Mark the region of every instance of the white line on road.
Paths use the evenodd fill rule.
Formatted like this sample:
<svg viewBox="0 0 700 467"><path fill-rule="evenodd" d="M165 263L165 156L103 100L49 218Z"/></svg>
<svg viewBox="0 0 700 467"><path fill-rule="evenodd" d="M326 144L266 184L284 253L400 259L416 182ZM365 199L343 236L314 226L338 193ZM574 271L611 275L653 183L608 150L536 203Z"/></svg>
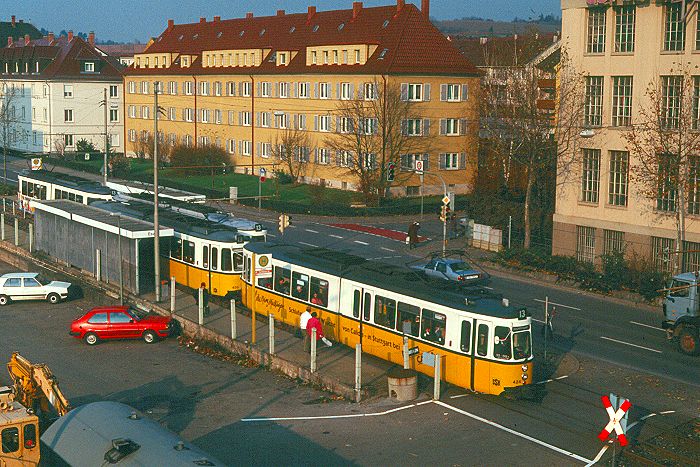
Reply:
<svg viewBox="0 0 700 467"><path fill-rule="evenodd" d="M380 249L385 251L394 252L396 251L394 250L389 248L383 247L380 248Z"/></svg>
<svg viewBox="0 0 700 467"><path fill-rule="evenodd" d="M544 384L555 381L555 380L559 380L567 378L570 375L563 375L555 378L542 381L534 383L535 384Z"/></svg>
<svg viewBox="0 0 700 467"><path fill-rule="evenodd" d="M368 245L370 244L367 243L362 241L356 240L354 242L359 244L367 246Z"/></svg>
<svg viewBox="0 0 700 467"><path fill-rule="evenodd" d="M300 241L298 243L303 245L315 248L318 248L318 245L316 245Z"/></svg>
<svg viewBox="0 0 700 467"><path fill-rule="evenodd" d="M273 237L273 238L277 237L277 236L273 234L267 233L266 235L269 237Z"/></svg>
<svg viewBox="0 0 700 467"><path fill-rule="evenodd" d="M603 336L601 336L601 340L602 339L622 344L642 349L650 351L661 354L663 352L661 351L642 346L626 342L611 338Z"/></svg>
<svg viewBox="0 0 700 467"><path fill-rule="evenodd" d="M313 416L291 417L272 417L268 418L264 417L258 418L246 418L240 420L243 422L256 422L279 421L308 420L331 419L357 418L362 417L367 417L387 415L392 413L433 402L431 400L418 403L374 413L360 414L331 415L323 416Z"/></svg>
<svg viewBox="0 0 700 467"><path fill-rule="evenodd" d="M328 236L339 239L343 239L343 237L338 235L332 234L331 234Z"/></svg>
<svg viewBox="0 0 700 467"><path fill-rule="evenodd" d="M549 305L551 305L558 306L575 310L580 311L582 309L562 304L550 301L549 300ZM545 303L545 300L535 299L533 300L540 303Z"/></svg>
<svg viewBox="0 0 700 467"><path fill-rule="evenodd" d="M534 321L544 324L544 322L545 321L541 320L535 318L531 318L532 320L533 321Z"/></svg>
<svg viewBox="0 0 700 467"><path fill-rule="evenodd" d="M433 401L434 403L469 417L475 420L482 422L506 432L530 441L567 456L587 464L594 462L589 459L583 457L530 436L519 432L494 422L468 412L461 410L446 403L439 401Z"/></svg>
<svg viewBox="0 0 700 467"><path fill-rule="evenodd" d="M314 233L318 234L320 232L310 229L309 230L308 228L304 230L307 232Z"/></svg>
<svg viewBox="0 0 700 467"><path fill-rule="evenodd" d="M606 452L610 445L609 443L602 448L601 449L598 454L592 461L587 464L586 463L586 467L589 467L597 463L605 452Z"/></svg>
<svg viewBox="0 0 700 467"><path fill-rule="evenodd" d="M634 321L630 321L631 324L635 324L636 325L645 327L657 330L664 331L665 331L664 329L657 327Z"/></svg>

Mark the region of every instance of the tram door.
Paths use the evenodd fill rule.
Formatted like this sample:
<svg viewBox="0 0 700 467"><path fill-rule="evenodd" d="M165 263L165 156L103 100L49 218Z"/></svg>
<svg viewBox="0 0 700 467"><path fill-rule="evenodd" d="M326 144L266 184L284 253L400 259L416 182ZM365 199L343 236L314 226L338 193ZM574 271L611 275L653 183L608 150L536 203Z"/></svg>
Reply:
<svg viewBox="0 0 700 467"><path fill-rule="evenodd" d="M475 320L475 336L473 349L472 368L472 388L477 391L482 392L490 392L491 386L491 370L489 350L490 350L491 336L493 326L491 322L483 320Z"/></svg>
<svg viewBox="0 0 700 467"><path fill-rule="evenodd" d="M356 343L363 343L367 336L367 332L372 328L365 326L365 323L369 323L371 318L372 301L374 294L373 290L359 287L353 287L353 318L357 321L354 321L356 328L353 334L357 337L351 342L345 343L348 345L353 345Z"/></svg>

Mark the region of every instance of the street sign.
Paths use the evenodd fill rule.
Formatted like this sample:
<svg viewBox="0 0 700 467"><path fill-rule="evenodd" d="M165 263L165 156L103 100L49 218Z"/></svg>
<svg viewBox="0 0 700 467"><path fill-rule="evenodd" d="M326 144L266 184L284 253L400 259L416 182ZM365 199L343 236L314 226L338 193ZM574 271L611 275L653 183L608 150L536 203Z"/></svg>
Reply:
<svg viewBox="0 0 700 467"><path fill-rule="evenodd" d="M627 414L632 404L626 399L619 399L622 401L618 409L614 408L609 396L602 396L601 400L609 417L609 421L608 423L599 434L598 437L601 441L605 442L614 428L618 440L621 446L626 446L628 442L623 429L621 422L622 419L627 417ZM612 395L614 398L615 402L619 402L616 396ZM626 426L626 419L625 421L625 428Z"/></svg>
<svg viewBox="0 0 700 467"><path fill-rule="evenodd" d="M435 354L428 352L423 352L422 355L422 359L421 363L427 366L431 366L434 367L435 365Z"/></svg>
<svg viewBox="0 0 700 467"><path fill-rule="evenodd" d="M422 173L423 171L423 166L424 162L421 160L416 160L414 164L414 168L416 172Z"/></svg>
<svg viewBox="0 0 700 467"><path fill-rule="evenodd" d="M262 168L260 168L259 171L260 181L263 182L265 181L266 175L266 169Z"/></svg>
<svg viewBox="0 0 700 467"><path fill-rule="evenodd" d="M442 199L442 201L444 205L448 205L450 202L450 198L448 196L444 196Z"/></svg>
<svg viewBox="0 0 700 467"><path fill-rule="evenodd" d="M416 347L409 348L408 352L409 356L417 355L419 353L419 349L418 346L414 346Z"/></svg>
<svg viewBox="0 0 700 467"><path fill-rule="evenodd" d="M256 278L272 278L272 272L271 255L266 255L262 254L257 256L255 267L255 274Z"/></svg>
<svg viewBox="0 0 700 467"><path fill-rule="evenodd" d="M42 158L32 158L31 161L31 170L40 170L44 167L43 166Z"/></svg>

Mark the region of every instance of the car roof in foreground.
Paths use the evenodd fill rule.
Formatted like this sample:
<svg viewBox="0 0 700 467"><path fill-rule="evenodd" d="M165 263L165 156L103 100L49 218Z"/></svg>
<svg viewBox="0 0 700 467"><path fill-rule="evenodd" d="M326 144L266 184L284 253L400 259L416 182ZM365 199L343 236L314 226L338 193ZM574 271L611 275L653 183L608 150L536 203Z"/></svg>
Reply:
<svg viewBox="0 0 700 467"><path fill-rule="evenodd" d="M89 310L89 312L98 311L124 311L128 309L130 307L127 305L108 305L106 306L101 306L93 307L93 308Z"/></svg>
<svg viewBox="0 0 700 467"><path fill-rule="evenodd" d="M39 273L31 272L16 272L12 273L7 273L0 276L2 278L33 278L39 275Z"/></svg>

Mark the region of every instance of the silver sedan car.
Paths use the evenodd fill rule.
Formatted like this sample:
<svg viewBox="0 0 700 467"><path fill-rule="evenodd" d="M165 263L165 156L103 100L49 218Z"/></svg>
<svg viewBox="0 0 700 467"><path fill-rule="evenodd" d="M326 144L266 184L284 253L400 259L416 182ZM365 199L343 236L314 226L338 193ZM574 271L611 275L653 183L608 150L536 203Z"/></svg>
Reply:
<svg viewBox="0 0 700 467"><path fill-rule="evenodd" d="M454 281L466 285L483 285L489 283L490 277L486 272L476 269L461 259L441 258L435 258L425 264L413 266L413 268L422 272L429 276L450 281Z"/></svg>

